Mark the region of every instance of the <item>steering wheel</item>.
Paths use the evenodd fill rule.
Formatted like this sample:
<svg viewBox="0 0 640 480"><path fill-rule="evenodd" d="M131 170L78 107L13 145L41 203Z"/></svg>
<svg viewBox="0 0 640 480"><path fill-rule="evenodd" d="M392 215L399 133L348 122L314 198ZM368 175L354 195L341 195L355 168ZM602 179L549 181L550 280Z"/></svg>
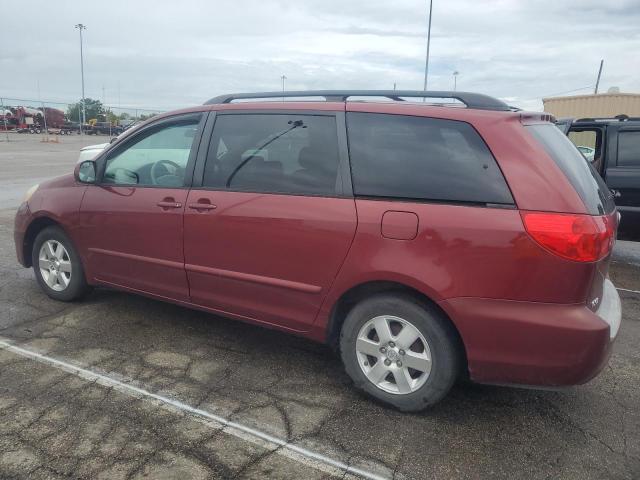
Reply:
<svg viewBox="0 0 640 480"><path fill-rule="evenodd" d="M153 185L166 185L177 186L182 180L180 173L182 171L182 167L173 161L167 160L160 160L151 165L150 174ZM175 181L170 181L175 177Z"/></svg>

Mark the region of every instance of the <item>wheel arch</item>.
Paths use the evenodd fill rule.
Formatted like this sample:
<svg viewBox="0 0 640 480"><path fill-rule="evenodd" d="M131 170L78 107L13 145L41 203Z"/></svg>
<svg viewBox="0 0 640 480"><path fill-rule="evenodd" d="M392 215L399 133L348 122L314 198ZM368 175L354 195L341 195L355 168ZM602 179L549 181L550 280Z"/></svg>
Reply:
<svg viewBox="0 0 640 480"><path fill-rule="evenodd" d="M437 303L424 293L412 287L402 283L393 281L370 281L356 285L344 292L338 299L333 306L330 313L326 331L326 343L332 348L336 349L338 345L342 326L350 310L359 302L373 295L384 293L398 293L408 297L422 305L426 305L437 310L447 322L455 335L461 356L462 365L466 373L468 368L466 347L459 330L448 314Z"/></svg>
<svg viewBox="0 0 640 480"><path fill-rule="evenodd" d="M32 250L35 239L39 232L48 227L53 226L57 227L66 232L64 228L60 223L48 216L43 216L36 218L31 222L27 228L24 236L22 248L23 250L23 257L27 268L32 266Z"/></svg>

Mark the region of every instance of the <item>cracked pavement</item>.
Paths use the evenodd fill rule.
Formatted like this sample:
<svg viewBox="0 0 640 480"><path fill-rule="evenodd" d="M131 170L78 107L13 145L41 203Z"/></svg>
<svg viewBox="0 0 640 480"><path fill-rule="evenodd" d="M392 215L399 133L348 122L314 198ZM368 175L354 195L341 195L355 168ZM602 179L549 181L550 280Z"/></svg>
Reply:
<svg viewBox="0 0 640 480"><path fill-rule="evenodd" d="M640 477L640 294L622 291L623 323L609 366L591 383L554 392L460 383L435 409L418 414L403 414L375 403L354 390L337 357L328 348L303 339L126 293L97 289L81 303L63 304L49 299L38 287L32 273L16 263L12 235L14 208L0 209L0 336L14 345L99 373L258 430L384 478L490 478L636 479ZM263 442L165 404L0 348L0 478L56 479L61 478L292 478L357 478L301 458L276 445ZM618 287L640 291L640 244L619 241L610 274ZM0 166L5 160L0 149Z"/></svg>

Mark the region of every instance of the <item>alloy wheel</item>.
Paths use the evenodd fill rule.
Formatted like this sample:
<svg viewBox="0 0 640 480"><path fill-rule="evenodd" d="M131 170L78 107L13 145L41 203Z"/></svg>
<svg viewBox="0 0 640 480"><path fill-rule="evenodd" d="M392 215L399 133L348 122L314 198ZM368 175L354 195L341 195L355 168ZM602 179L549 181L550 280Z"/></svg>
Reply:
<svg viewBox="0 0 640 480"><path fill-rule="evenodd" d="M71 259L67 250L62 243L56 240L47 240L42 245L39 252L39 268L43 279L49 288L55 291L60 292L66 289L71 281L72 269Z"/></svg>
<svg viewBox="0 0 640 480"><path fill-rule="evenodd" d="M406 394L414 392L423 386L430 374L432 366L432 358L430 348L425 338L413 324L403 318L385 315L373 318L365 323L358 333L355 347L359 365L368 380L378 388L386 392L394 394Z"/></svg>

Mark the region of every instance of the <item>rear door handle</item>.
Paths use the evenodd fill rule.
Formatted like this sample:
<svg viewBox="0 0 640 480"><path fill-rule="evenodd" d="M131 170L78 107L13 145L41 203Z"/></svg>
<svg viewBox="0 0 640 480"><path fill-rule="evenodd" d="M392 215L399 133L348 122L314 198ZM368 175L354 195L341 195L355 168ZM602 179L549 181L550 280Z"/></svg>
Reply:
<svg viewBox="0 0 640 480"><path fill-rule="evenodd" d="M198 211L203 210L213 210L217 208L217 206L209 203L192 203L187 206L191 209L198 210Z"/></svg>
<svg viewBox="0 0 640 480"><path fill-rule="evenodd" d="M178 202L172 201L161 201L157 203L157 206L161 207L165 209L174 209L181 208L182 204Z"/></svg>

